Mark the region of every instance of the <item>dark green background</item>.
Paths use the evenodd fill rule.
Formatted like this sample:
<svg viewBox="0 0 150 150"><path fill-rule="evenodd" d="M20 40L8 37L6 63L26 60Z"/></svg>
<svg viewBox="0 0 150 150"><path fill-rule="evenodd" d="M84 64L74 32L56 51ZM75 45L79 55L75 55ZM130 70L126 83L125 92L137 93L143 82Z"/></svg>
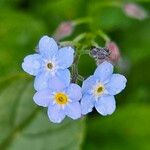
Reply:
<svg viewBox="0 0 150 150"><path fill-rule="evenodd" d="M150 150L150 144L150 73L150 22L149 18L141 21L127 17L120 8L111 6L112 2L126 2L128 1L72 0L47 0L43 1L39 0L0 0L0 150L8 149L9 150L30 150L34 149L39 150L79 150L77 149L93 150ZM74 121L67 119L60 125L50 123L46 113L46 109L40 108L33 103L32 98L34 93L33 84L33 77L23 73L21 66L24 57L29 54L34 53L35 47L42 35L48 34L50 37L58 25L62 21L78 19L84 17L92 17L94 21L89 25L82 25L76 28L72 36L66 39L72 40L77 34L88 31L92 32L102 28L120 48L123 57L126 70L118 69L120 72L125 74L128 80L126 89L116 97L117 105L117 109L115 113L108 117L102 117L94 111L85 118ZM95 66L94 62L89 56L82 56L79 66L79 72L86 77L94 72ZM146 9L149 14L150 4L148 0L137 0L135 1ZM108 2L110 6L102 7L103 4ZM103 39L98 44L104 46Z"/></svg>

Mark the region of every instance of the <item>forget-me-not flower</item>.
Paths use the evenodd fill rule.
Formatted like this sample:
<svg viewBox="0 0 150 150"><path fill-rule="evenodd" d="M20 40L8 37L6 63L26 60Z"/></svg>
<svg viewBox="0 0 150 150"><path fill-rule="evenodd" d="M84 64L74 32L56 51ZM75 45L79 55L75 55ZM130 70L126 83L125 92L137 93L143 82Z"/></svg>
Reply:
<svg viewBox="0 0 150 150"><path fill-rule="evenodd" d="M70 71L66 68L69 68L73 62L74 54L74 49L70 47L64 47L59 49L57 44L54 39L47 36L43 36L39 41L38 50L39 53L33 54L28 56L24 58L24 63L23 61L22 67L24 70L25 71L31 75L36 76L35 79L34 86L37 91L43 89L47 88L50 86L54 86L54 87L58 85L63 88L64 87L68 86L70 82Z"/></svg>
<svg viewBox="0 0 150 150"><path fill-rule="evenodd" d="M86 79L83 83L82 89L83 97L81 100L81 104L82 114L86 114L92 111L93 107L95 107L98 112L102 115L108 115L112 114L115 110L116 106L116 104L114 96L115 95L119 93L125 88L127 80L126 79L123 75L117 74L113 74L113 65L106 61L99 65L95 71L94 75L93 75Z"/></svg>
<svg viewBox="0 0 150 150"><path fill-rule="evenodd" d="M73 119L77 119L81 117L81 107L79 101L80 100L82 96L81 87L76 84L71 83L68 87L63 88L59 88L61 87L57 85L55 88L53 85L53 87L41 90L36 93L33 98L36 104L40 106L47 107L48 107L48 115L50 120L55 123L59 123L67 116Z"/></svg>

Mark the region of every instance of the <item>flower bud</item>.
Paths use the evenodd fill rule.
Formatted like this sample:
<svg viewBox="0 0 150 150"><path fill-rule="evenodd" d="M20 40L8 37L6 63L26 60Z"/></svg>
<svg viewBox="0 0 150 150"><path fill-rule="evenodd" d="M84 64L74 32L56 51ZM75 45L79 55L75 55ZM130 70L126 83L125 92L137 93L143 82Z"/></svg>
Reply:
<svg viewBox="0 0 150 150"><path fill-rule="evenodd" d="M130 3L126 4L125 4L123 8L123 10L127 16L131 17L132 18L139 19L137 20L142 20L146 18L147 17L147 13L143 8L136 4Z"/></svg>
<svg viewBox="0 0 150 150"><path fill-rule="evenodd" d="M120 52L118 47L116 43L111 41L107 43L106 42L106 46L110 53L108 60L113 63L117 63L119 60L121 56L120 57Z"/></svg>
<svg viewBox="0 0 150 150"><path fill-rule="evenodd" d="M105 48L99 47L92 47L90 52L90 56L92 56L95 60L97 65L98 65L107 60L110 54L109 50L108 49L104 47Z"/></svg>
<svg viewBox="0 0 150 150"><path fill-rule="evenodd" d="M71 35L74 29L74 26L72 22L66 21L68 22L62 22L58 27L55 32L54 37L58 40L60 40L66 37Z"/></svg>

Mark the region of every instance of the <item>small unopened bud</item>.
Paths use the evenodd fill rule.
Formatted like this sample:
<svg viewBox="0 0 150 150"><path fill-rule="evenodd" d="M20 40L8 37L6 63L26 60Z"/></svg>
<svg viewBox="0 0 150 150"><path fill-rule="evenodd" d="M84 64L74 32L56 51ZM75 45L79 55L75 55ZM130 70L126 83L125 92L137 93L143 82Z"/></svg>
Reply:
<svg viewBox="0 0 150 150"><path fill-rule="evenodd" d="M57 28L55 32L54 37L58 40L60 40L71 35L74 29L74 24L73 23L68 21L69 22L62 22Z"/></svg>
<svg viewBox="0 0 150 150"><path fill-rule="evenodd" d="M98 50L99 49L95 47L91 47L90 53L90 57L91 56L94 58L98 57L97 56Z"/></svg>
<svg viewBox="0 0 150 150"><path fill-rule="evenodd" d="M147 12L140 6L136 4L130 3L126 4L125 4L123 8L124 11L126 15L132 18L139 19L137 20L142 20L146 18L147 16Z"/></svg>
<svg viewBox="0 0 150 150"><path fill-rule="evenodd" d="M105 46L104 48L98 47L92 47L90 53L90 54L96 61L97 65L98 65L105 61L109 58L110 52Z"/></svg>
<svg viewBox="0 0 150 150"><path fill-rule="evenodd" d="M113 63L117 63L119 60L121 56L120 57L120 52L118 47L116 43L111 41L111 42L106 43L106 46L110 53L108 60Z"/></svg>

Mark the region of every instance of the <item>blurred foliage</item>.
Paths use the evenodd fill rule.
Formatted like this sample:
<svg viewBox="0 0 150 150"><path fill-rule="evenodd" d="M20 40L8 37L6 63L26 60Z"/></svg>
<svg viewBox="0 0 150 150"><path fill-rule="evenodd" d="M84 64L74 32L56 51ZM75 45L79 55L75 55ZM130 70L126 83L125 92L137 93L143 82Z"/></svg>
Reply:
<svg viewBox="0 0 150 150"><path fill-rule="evenodd" d="M110 0L47 0L43 1L39 0L0 0L0 86L0 150L8 149L13 150L27 149L48 150L67 149L69 150L76 149L99 150L117 149L146 150L150 150L150 102L149 104L150 96L150 68L150 46L149 42L150 36L150 22L149 18L143 21L139 21L134 19L128 18L123 12L121 8L116 7L116 3L131 2L136 2L143 7L149 12L150 8L150 4L148 0L136 0L132 1ZM68 39L71 40L80 32L95 31L100 28L104 30L110 36L112 40L116 42L120 48L123 59L125 62L123 67L128 69L122 71L126 74L128 81L127 87L124 92L117 96L117 110L112 116L106 117L101 117L97 113L93 113L87 117L86 124L86 132L84 129L85 123L85 119L81 119L77 121L73 121L66 119L61 125L56 125L49 122L45 109L40 108L33 103L32 98L35 91L33 89L33 79L27 75L23 74L21 67L21 63L26 55L33 53L37 43L41 36L45 34L52 35L58 24L65 20L78 19L83 17L91 17L95 20L89 25L82 25L76 28L74 34ZM94 72L95 66L94 60L87 56L83 56L80 61L79 68L79 72L86 77ZM104 47L104 41L100 40L99 44ZM84 135L86 135L83 142Z"/></svg>
<svg viewBox="0 0 150 150"><path fill-rule="evenodd" d="M1 82L2 88L1 86L0 103L0 134L1 132L0 139L0 149L2 150L6 149L17 150L31 149L33 148L37 150L43 150L48 148L52 150L59 149L69 149L74 150L79 149L82 139L83 135L84 125L83 119L75 122L67 120L63 123L59 125L52 124L48 120L46 110L39 108L33 104L32 97L34 93L31 79L27 79L24 75L18 75L3 81L4 83Z"/></svg>
<svg viewBox="0 0 150 150"><path fill-rule="evenodd" d="M84 149L99 150L97 149L108 150L117 150L115 149L122 150L132 149L137 150L148 150L150 147L150 142L149 144L150 136L149 129L150 119L148 119L150 115L149 106L145 105L137 104L131 104L120 107L115 113L115 114L106 118L100 117L99 116L95 117L94 116L87 120L88 124L87 129L89 131L86 136L88 138L85 140Z"/></svg>

